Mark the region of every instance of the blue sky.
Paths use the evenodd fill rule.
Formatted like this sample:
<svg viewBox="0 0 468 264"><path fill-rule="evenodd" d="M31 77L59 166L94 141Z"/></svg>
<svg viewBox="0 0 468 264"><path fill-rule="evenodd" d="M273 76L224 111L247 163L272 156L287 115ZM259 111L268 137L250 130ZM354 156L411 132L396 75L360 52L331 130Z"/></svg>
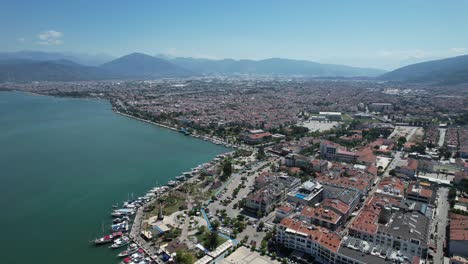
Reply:
<svg viewBox="0 0 468 264"><path fill-rule="evenodd" d="M461 0L457 1L446 0L440 1L423 0L387 1L311 1L214 0L210 1L196 0L188 1L128 0L124 1L86 0L67 1L63 0L29 0L3 0L0 11L0 31L2 35L0 51L31 50L84 52L89 53L104 53L119 56L133 52L144 52L152 55L160 53L176 56L187 56L209 58L259 59L278 57L390 69L411 62L459 55L468 53L468 1Z"/></svg>

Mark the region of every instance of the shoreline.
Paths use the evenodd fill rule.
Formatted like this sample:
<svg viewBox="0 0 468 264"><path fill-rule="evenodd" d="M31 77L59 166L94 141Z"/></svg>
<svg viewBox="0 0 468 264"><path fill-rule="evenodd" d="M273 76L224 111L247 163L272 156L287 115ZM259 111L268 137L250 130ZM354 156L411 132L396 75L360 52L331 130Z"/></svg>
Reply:
<svg viewBox="0 0 468 264"><path fill-rule="evenodd" d="M204 141L208 141L214 144L223 146L226 148L236 149L239 148L243 149L242 146L229 143L222 140L223 139L214 138L202 135L198 135L196 136L192 134L186 134L186 136L189 136L197 139L201 139ZM129 114L123 113L117 110L113 109L111 110L116 113L136 120L154 125L164 128L169 129L176 132L180 132L177 128L173 127L163 124L155 122L134 116Z"/></svg>

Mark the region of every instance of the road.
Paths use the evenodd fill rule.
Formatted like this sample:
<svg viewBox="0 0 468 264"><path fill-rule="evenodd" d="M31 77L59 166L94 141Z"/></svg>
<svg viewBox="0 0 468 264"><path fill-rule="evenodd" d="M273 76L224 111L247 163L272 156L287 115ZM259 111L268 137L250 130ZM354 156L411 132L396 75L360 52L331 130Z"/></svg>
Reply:
<svg viewBox="0 0 468 264"><path fill-rule="evenodd" d="M232 176L231 180L225 187L227 190L215 201L211 203L208 207L212 215L218 209L225 209L228 216L232 218L237 216L239 213L239 209L233 209L233 205L238 202L243 198L248 195L250 191L249 187L253 185L257 174L253 174L249 176L247 176L247 173L240 174L236 173ZM239 192L237 196L231 203L224 207L220 202L220 201L232 196L233 191L241 184L241 179L243 175L247 177L246 184L245 182L246 187L242 188ZM255 164L252 167L248 172L254 172L267 163L267 161L263 161Z"/></svg>
<svg viewBox="0 0 468 264"><path fill-rule="evenodd" d="M446 129L442 128L439 128L439 136L438 145L439 147L443 147L445 141Z"/></svg>
<svg viewBox="0 0 468 264"><path fill-rule="evenodd" d="M437 206L436 213L434 219L434 224L437 224L437 235L436 233L437 251L434 257L434 263L436 264L443 263L444 254L443 247L444 242L446 237L446 228L448 220L448 210L449 206L448 199L448 193L449 189L445 187L440 187L438 193Z"/></svg>
<svg viewBox="0 0 468 264"><path fill-rule="evenodd" d="M389 172L397 166L403 158L404 154L404 153L400 151L396 151L394 157L390 163L387 167L383 174L383 177L387 177L389 176Z"/></svg>

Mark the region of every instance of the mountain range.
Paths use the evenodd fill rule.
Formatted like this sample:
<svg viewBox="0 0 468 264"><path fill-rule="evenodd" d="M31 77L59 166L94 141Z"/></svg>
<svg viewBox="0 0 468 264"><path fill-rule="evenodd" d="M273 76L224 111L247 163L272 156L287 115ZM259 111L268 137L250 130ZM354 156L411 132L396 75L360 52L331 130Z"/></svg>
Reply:
<svg viewBox="0 0 468 264"><path fill-rule="evenodd" d="M310 61L275 58L260 60L238 60L228 59L218 60L191 58L176 58L153 56L140 53L134 53L94 66L87 66L80 64L83 60L68 54L33 51L19 51L21 52L0 53L0 82L61 81L99 80L108 79L147 79L167 77L180 77L216 74L230 75L237 74L267 75L276 76L305 77L311 78L316 77L364 77L368 78L373 77L382 80L405 82L424 82L454 84L468 82L468 55L410 65L387 73L382 70L370 68L363 68L332 64L324 64ZM102 59L110 56L102 55Z"/></svg>
<svg viewBox="0 0 468 264"><path fill-rule="evenodd" d="M455 57L419 63L406 66L384 74L378 77L379 79L384 80L419 83L433 83L451 85L453 84L468 83L468 55L464 55Z"/></svg>

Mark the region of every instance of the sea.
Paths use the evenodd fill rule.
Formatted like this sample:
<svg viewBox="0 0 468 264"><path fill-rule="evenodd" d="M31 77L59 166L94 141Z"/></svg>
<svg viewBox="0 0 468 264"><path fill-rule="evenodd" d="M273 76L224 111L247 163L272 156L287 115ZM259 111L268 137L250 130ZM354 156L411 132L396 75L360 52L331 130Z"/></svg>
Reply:
<svg viewBox="0 0 468 264"><path fill-rule="evenodd" d="M138 197L153 187L163 185L183 172L212 159L217 155L230 151L230 149L114 113L109 102L103 100L62 98L29 94L20 92L0 92L0 241L1 263L29 264L34 263L59 264L70 263L119 263L117 252L105 247L95 247L89 241L110 231L112 205L121 202L131 196Z"/></svg>

